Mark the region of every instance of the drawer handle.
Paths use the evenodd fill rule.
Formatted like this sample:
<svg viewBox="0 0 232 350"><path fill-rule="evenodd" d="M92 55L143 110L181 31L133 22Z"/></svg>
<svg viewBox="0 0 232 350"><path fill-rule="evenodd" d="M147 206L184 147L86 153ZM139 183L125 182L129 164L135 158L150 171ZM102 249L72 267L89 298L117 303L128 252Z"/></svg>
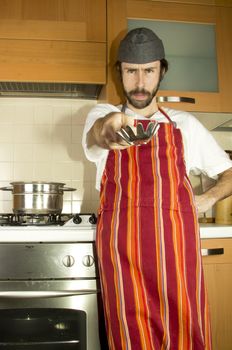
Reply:
<svg viewBox="0 0 232 350"><path fill-rule="evenodd" d="M223 255L224 253L224 248L217 248L205 249L206 248L202 249L201 250L202 257L203 256L218 255Z"/></svg>

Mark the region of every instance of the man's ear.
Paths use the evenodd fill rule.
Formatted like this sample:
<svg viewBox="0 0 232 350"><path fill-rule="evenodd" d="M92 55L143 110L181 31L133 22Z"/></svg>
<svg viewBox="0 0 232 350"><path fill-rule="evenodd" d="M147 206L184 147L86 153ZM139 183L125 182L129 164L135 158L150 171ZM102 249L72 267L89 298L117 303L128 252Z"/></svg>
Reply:
<svg viewBox="0 0 232 350"><path fill-rule="evenodd" d="M160 74L160 81L162 81L164 77L166 72L164 67L163 69L162 67Z"/></svg>

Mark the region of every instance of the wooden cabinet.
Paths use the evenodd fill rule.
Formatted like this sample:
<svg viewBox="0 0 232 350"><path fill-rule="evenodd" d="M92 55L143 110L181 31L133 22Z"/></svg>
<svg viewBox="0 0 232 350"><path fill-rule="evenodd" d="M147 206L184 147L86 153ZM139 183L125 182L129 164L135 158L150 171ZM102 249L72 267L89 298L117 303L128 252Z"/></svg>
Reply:
<svg viewBox="0 0 232 350"><path fill-rule="evenodd" d="M106 0L98 0L94 1L88 0L13 0L9 1L5 0L0 0L0 81L30 81L95 83L104 84L106 81Z"/></svg>
<svg viewBox="0 0 232 350"><path fill-rule="evenodd" d="M212 255L204 256L203 261L204 272L209 302L211 317L213 349L218 350L230 350L232 347L232 301L231 297L232 289L232 238L228 239L202 239L202 249L208 249ZM220 254L220 248L224 250L223 254Z"/></svg>
<svg viewBox="0 0 232 350"><path fill-rule="evenodd" d="M120 38L127 29L127 19L135 19L167 21L175 21L191 23L199 23L214 24L216 29L216 43L218 74L218 92L187 91L167 90L159 91L158 95L167 96L178 96L195 97L196 104L185 104L181 103L175 104L168 103L167 106L191 111L212 112L232 112L232 95L231 91L232 81L232 70L231 66L232 58L232 42L230 39L232 35L232 3L230 0L223 3L226 6L217 6L217 0L201 1L201 4L193 4L197 1L183 1L183 3L166 1L134 0L127 0L124 6L118 10L117 17L119 20L115 25L113 31L108 28L109 50L112 45L118 44ZM109 101L113 103L119 103L121 94L110 86L115 80L111 69L111 65L109 65L108 95L106 95ZM115 49L109 52L109 62L115 60ZM108 5L109 9L114 7L114 0L109 0Z"/></svg>

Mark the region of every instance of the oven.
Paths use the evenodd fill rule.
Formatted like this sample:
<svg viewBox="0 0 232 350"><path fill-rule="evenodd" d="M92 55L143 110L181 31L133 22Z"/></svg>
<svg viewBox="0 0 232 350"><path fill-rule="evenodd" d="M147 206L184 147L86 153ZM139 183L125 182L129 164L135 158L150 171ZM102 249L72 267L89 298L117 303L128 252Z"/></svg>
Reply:
<svg viewBox="0 0 232 350"><path fill-rule="evenodd" d="M94 350L107 349L106 342L98 272L97 268L95 246L95 229L96 217L92 214L69 216L67 222L59 219L57 224L41 226L41 217L38 222L33 218L37 224L25 224L25 219L20 219L24 224L18 224L18 220L10 218L14 225L4 225L0 227L0 349L49 350Z"/></svg>

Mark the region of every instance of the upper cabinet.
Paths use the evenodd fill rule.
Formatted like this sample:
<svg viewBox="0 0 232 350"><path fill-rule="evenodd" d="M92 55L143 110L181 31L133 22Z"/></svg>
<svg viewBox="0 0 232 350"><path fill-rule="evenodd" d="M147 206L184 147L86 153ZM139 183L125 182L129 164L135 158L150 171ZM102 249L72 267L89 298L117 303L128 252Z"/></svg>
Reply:
<svg viewBox="0 0 232 350"><path fill-rule="evenodd" d="M0 81L13 81L62 82L95 83L104 84L106 79L106 0L32 0L13 0L9 1L5 0L0 0Z"/></svg>
<svg viewBox="0 0 232 350"><path fill-rule="evenodd" d="M146 26L154 30L163 40L166 52L166 56L170 64L169 70L160 88L158 95L163 96L170 96L193 97L195 100L195 104L180 103L167 103L166 105L170 107L192 111L211 112L232 112L232 94L231 90L232 82L232 44L231 40L232 32L232 1L202 0L194 4L195 0L183 1L160 1L138 0L127 0L124 9L124 22L122 18L122 26L117 28L118 33L125 33L129 29L140 26ZM114 103L119 102L120 91L116 91L111 88L108 92L108 98ZM114 73L109 72L109 85L115 81ZM119 42L120 36L117 36L115 31L115 37L111 37L112 43ZM110 54L110 60L116 59ZM110 1L111 5L114 1Z"/></svg>

